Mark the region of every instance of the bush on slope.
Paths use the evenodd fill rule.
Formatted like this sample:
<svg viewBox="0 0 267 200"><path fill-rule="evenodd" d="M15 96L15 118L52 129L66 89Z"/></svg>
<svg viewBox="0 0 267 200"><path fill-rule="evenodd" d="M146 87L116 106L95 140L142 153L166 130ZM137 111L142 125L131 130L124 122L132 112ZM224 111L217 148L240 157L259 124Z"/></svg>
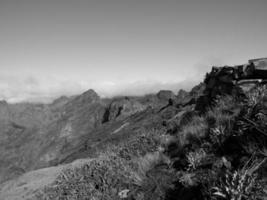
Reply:
<svg viewBox="0 0 267 200"><path fill-rule="evenodd" d="M210 199L214 200L225 199L237 200L254 199L263 199L267 194L264 194L264 187L266 187L266 160L267 136L266 132L267 124L267 115L266 97L267 91L265 87L258 87L250 92L245 100L241 101L232 96L218 97L214 106L205 113L198 116L194 116L190 122L183 126L182 130L177 132L176 137L169 145L167 153L172 159L173 164L172 167L176 169L177 178L176 187L167 193L167 199L183 199L187 200L200 199Z"/></svg>

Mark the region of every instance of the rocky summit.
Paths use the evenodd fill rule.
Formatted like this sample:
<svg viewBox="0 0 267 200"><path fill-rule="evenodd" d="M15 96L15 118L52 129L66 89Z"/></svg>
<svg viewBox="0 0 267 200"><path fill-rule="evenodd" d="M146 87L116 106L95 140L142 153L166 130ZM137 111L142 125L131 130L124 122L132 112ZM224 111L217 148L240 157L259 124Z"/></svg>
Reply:
<svg viewBox="0 0 267 200"><path fill-rule="evenodd" d="M267 101L267 58L249 60L246 65L213 67L202 83L194 87L188 92L181 89L176 95L172 91L164 90L140 97L126 97L100 98L96 92L90 89L80 95L68 97L63 96L48 104L38 104L24 103L10 104L4 101L0 102L0 200L47 199L78 199L113 200L117 199L140 200L152 199L157 200L173 200L177 199L186 200L215 200L228 199L235 200L266 199L267 185Z"/></svg>
<svg viewBox="0 0 267 200"><path fill-rule="evenodd" d="M247 64L235 66L212 67L211 73L207 73L204 82L206 86L204 93L199 100L198 105L200 110L218 95L224 95L226 94L236 96L244 96L246 92L257 86L261 85L265 85L267 82L267 58L261 58L257 59L253 59L249 60Z"/></svg>

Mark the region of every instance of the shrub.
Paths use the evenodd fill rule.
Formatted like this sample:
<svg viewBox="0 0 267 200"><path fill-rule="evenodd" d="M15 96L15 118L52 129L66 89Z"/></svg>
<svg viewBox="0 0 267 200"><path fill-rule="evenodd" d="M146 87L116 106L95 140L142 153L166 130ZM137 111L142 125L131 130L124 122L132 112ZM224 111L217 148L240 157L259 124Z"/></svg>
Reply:
<svg viewBox="0 0 267 200"><path fill-rule="evenodd" d="M151 169L152 169L156 166L160 164L164 164L168 165L170 164L170 160L167 156L160 152L155 152L153 153L149 153L147 154L143 157L138 158L135 162L138 166L138 174L143 175L141 176L145 177L147 176L147 172Z"/></svg>
<svg viewBox="0 0 267 200"><path fill-rule="evenodd" d="M187 157L188 166L188 170L196 170L200 165L201 167L202 162L206 157L207 156L206 152L202 149L200 149L198 150L193 152L189 152L186 157Z"/></svg>
<svg viewBox="0 0 267 200"><path fill-rule="evenodd" d="M209 138L214 146L216 147L214 148L221 147L223 143L227 137L226 130L225 132L226 128L222 126L217 126L219 127L212 128L210 129Z"/></svg>
<svg viewBox="0 0 267 200"><path fill-rule="evenodd" d="M240 108L241 107L240 103L240 99L238 99L234 96L228 95L224 95L222 96L218 96L215 101L215 105L211 108L214 110L222 112L234 113L234 111L237 112Z"/></svg>
<svg viewBox="0 0 267 200"><path fill-rule="evenodd" d="M181 146L183 146L192 142L195 142L200 143L203 138L206 137L208 130L208 125L204 117L202 116L195 116L190 123L184 126L182 130L178 133L179 143L180 141Z"/></svg>
<svg viewBox="0 0 267 200"><path fill-rule="evenodd" d="M243 171L242 170L240 171L236 171L232 173L231 172L227 172L223 178L218 182L216 186L212 188L214 191L212 196L217 197L221 199L233 200L250 199L251 192L254 186L255 186L256 176L248 173L247 170Z"/></svg>
<svg viewBox="0 0 267 200"><path fill-rule="evenodd" d="M189 187L193 187L198 185L198 181L195 173L192 173L182 172L179 178L179 182L185 187L187 188Z"/></svg>
<svg viewBox="0 0 267 200"><path fill-rule="evenodd" d="M218 199L243 200L260 199L260 198L263 193L263 186L258 183L262 180L260 180L257 174L257 171L266 160L267 159L264 159L260 161L255 158L251 157L241 169L236 170L233 172L229 171L229 170L216 182L214 187L212 187L213 191L213 195L215 199L220 198Z"/></svg>
<svg viewBox="0 0 267 200"><path fill-rule="evenodd" d="M143 157L138 159L136 162L138 167L137 172L142 178L142 188L141 186L144 195L144 199L148 199L159 200L165 199L166 191L173 187L173 183L175 180L175 174L174 170L170 168L170 162L169 158L164 155L160 152L156 152L152 154L150 153Z"/></svg>

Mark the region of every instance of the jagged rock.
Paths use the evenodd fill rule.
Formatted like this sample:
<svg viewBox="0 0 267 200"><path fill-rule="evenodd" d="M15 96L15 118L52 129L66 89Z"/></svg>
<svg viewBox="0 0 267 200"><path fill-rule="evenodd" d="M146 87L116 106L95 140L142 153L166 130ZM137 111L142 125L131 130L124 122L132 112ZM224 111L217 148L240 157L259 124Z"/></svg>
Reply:
<svg viewBox="0 0 267 200"><path fill-rule="evenodd" d="M119 98L112 101L106 109L102 122L104 123L110 121L114 120L118 118L122 119L135 113L138 112L142 111L148 107L144 105L140 103L140 102L133 98L123 97L125 98Z"/></svg>
<svg viewBox="0 0 267 200"><path fill-rule="evenodd" d="M188 96L190 94L188 92L182 89L181 88L178 92L177 97L178 100L182 99L181 100Z"/></svg>
<svg viewBox="0 0 267 200"><path fill-rule="evenodd" d="M256 69L267 69L267 58L258 58L256 59L251 59L248 61L250 65L251 64L253 63L254 64Z"/></svg>
<svg viewBox="0 0 267 200"><path fill-rule="evenodd" d="M265 84L266 81L263 79L267 79L267 58L262 58L258 59L249 60L248 64L236 66L212 67L211 72L206 75L204 82L206 86L204 92L204 94L199 97L196 104L196 110L200 111L204 111L207 106L209 106L218 95L233 95L239 97L244 97L246 92L256 86L260 84Z"/></svg>
<svg viewBox="0 0 267 200"><path fill-rule="evenodd" d="M157 93L157 97L161 100L169 101L169 99L175 99L176 97L174 93L172 91L168 90L162 90Z"/></svg>
<svg viewBox="0 0 267 200"><path fill-rule="evenodd" d="M99 95L94 91L95 90L90 89L89 90L83 93L75 98L74 101L82 103L86 102L91 103L101 100L100 99Z"/></svg>
<svg viewBox="0 0 267 200"><path fill-rule="evenodd" d="M56 107L62 105L63 105L69 101L70 99L66 96L62 96L58 98L53 101L52 104L53 105Z"/></svg>
<svg viewBox="0 0 267 200"><path fill-rule="evenodd" d="M193 87L191 91L189 92L185 92L187 91L181 90L179 91L176 99L176 103L178 107L181 106L186 106L195 104L198 98L202 95L205 88L205 84L203 83L201 83L194 87Z"/></svg>

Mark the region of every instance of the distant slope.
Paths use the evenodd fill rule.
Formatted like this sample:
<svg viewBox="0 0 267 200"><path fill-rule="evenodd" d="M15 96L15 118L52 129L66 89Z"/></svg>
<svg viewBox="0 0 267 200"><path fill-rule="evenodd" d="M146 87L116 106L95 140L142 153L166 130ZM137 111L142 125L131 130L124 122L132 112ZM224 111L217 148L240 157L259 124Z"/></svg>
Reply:
<svg viewBox="0 0 267 200"><path fill-rule="evenodd" d="M93 90L89 90L80 95L71 97L61 97L50 104L33 104L27 103L9 104L3 101L0 104L0 182L8 180L31 170L52 166L68 161L87 156L82 156L81 149L85 149L92 154L96 151L93 147L101 144L106 140L113 137L111 133L117 130L117 135L119 133L118 129L127 123L130 124L120 129L123 130L137 126L136 120L138 113L145 118L147 117L146 110L149 108L164 106L168 104L168 95L165 99L165 94L157 95L150 95L143 97L120 97L112 99L101 99ZM176 98L173 93L172 98Z"/></svg>
<svg viewBox="0 0 267 200"><path fill-rule="evenodd" d="M84 163L98 157L99 153L104 151L108 148L126 143L130 141L130 138L137 138L148 130L158 129L162 128L162 121L166 120L170 120L181 110L174 105L165 107L168 105L168 99L164 100L165 101L158 100L156 108L152 108L151 104L146 105L139 102L135 103L131 99L118 98L110 101L106 107L98 107L104 116L104 108L108 109L114 105L122 105L126 108L132 107L136 104L138 108L135 112L131 112L127 109L124 114L111 119L103 124L97 124L93 129L93 131L86 134L81 134L78 136L73 135L69 130L65 130L64 136L59 136L55 133L48 136L50 137L54 136L53 140L46 140L52 142L51 146L47 145L39 146L46 151L38 151L42 156L50 155L55 152L56 162L49 165L57 165L56 167L50 167L31 171L0 185L0 197L6 200L36 198L34 195L35 191L39 190L52 183L59 174L65 169L71 167L78 167L79 163ZM92 111L85 112L87 111L82 97L77 97L64 105L64 111L67 119L73 118L73 123L80 122L81 128L87 124L89 124L83 129L90 130L90 125L95 123L88 123L88 118L93 115L91 105L95 108L100 103L97 101L87 105ZM135 151L143 151L143 155L150 151L155 151L156 149L141 150L143 148L149 148L150 144L135 143ZM62 137L64 137L65 141L70 137L69 144L66 143L61 146ZM55 128L49 124L49 130L55 130ZM58 150L54 147L61 147L61 151L56 154ZM36 169L49 166L42 165L44 166L37 166ZM95 112L99 114L99 110L97 108ZM84 117L86 119L80 119L80 117ZM146 138L141 138L145 142ZM33 148L37 148L37 146L32 146ZM124 101L132 101L129 103ZM100 123L101 120L95 122ZM121 110L122 114L125 111ZM89 117L86 115L90 113ZM142 109L140 109L140 104ZM59 121L57 121L58 126Z"/></svg>

